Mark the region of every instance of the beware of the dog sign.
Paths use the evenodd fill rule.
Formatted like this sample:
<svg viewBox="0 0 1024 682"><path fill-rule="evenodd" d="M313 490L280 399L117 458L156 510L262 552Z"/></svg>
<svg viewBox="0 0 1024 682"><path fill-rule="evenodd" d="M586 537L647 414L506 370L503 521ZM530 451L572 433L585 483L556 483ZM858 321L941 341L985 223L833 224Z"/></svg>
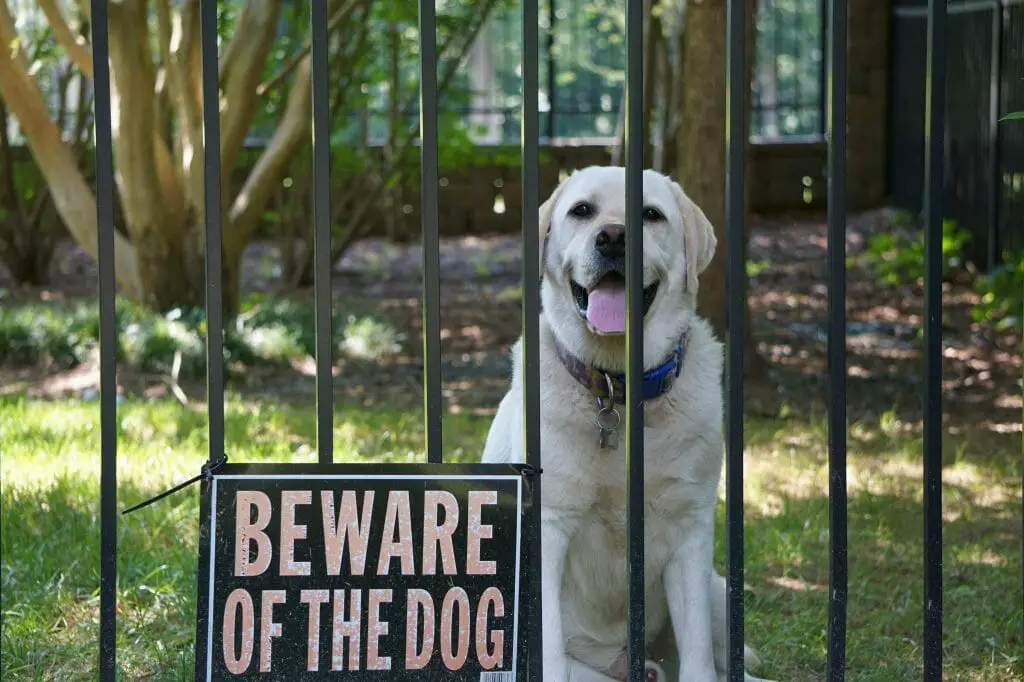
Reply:
<svg viewBox="0 0 1024 682"><path fill-rule="evenodd" d="M528 544L530 482L518 466L381 466L368 471L366 466L224 465L203 485L197 637L197 679L204 680L434 680L525 681L525 580L520 579Z"/></svg>

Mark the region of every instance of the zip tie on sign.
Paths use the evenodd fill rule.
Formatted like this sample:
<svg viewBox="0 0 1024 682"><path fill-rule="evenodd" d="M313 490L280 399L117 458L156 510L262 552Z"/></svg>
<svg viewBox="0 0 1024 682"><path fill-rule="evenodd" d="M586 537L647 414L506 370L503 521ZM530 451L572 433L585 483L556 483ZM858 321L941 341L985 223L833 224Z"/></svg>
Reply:
<svg viewBox="0 0 1024 682"><path fill-rule="evenodd" d="M226 454L217 460L212 462L207 462L202 466L201 473L157 495L134 506L122 511L122 515L126 515L130 513L150 505L175 493L201 480L209 483L213 477L213 472L226 463L228 459Z"/></svg>

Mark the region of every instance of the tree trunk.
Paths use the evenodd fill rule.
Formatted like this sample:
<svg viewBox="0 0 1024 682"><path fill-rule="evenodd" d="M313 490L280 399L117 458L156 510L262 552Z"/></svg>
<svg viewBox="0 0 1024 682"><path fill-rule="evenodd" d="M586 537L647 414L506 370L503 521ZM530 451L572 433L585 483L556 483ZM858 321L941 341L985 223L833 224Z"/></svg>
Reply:
<svg viewBox="0 0 1024 682"><path fill-rule="evenodd" d="M172 242L163 240L159 243L142 242L137 249L144 294L142 300L147 306L161 313L177 308L204 308L206 304L206 279L204 239L204 227L192 218L191 226L184 229L177 226L156 227L155 234L185 233L188 237ZM230 319L238 313L241 299L241 261L246 244L233 244L225 240L222 246L221 273L221 299L225 319Z"/></svg>
<svg viewBox="0 0 1024 682"><path fill-rule="evenodd" d="M196 217L190 217L191 228L159 222L151 226L150 238L138 242L136 247L142 288L141 302L161 313L180 307L202 307L204 303L204 284L205 280L204 255L200 242L203 227L196 224ZM196 238L182 238L182 235L197 234Z"/></svg>
<svg viewBox="0 0 1024 682"><path fill-rule="evenodd" d="M725 252L727 247L725 214L726 110L727 75L726 70L726 0L704 0L688 4L683 32L681 61L684 72L680 102L681 113L677 154L677 176L687 194L700 205L715 228L718 245L714 259L702 277L699 298L699 311L713 326L718 337L724 341L727 337ZM766 362L757 351L751 323L748 304L746 308L745 373L749 378L762 377L767 368ZM748 55L752 55L753 3L748 1ZM748 59L748 82L752 60ZM749 94L744 107L749 112Z"/></svg>
<svg viewBox="0 0 1024 682"><path fill-rule="evenodd" d="M74 238L93 258L97 257L97 216L95 199L70 148L62 139L42 96L31 76L23 53L4 48L0 50L0 95L20 124L32 155L50 190L53 202ZM137 296L142 289L134 247L123 235L115 232L115 270L118 282L129 296ZM17 44L14 22L5 2L0 2L0 44L7 46Z"/></svg>

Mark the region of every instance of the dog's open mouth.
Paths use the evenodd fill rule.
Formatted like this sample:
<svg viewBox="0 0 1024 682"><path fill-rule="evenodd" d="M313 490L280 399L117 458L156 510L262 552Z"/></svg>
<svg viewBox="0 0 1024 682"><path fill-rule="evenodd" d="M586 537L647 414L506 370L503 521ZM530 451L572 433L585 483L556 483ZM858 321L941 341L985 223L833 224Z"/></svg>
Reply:
<svg viewBox="0 0 1024 682"><path fill-rule="evenodd" d="M595 285L588 289L570 279L571 290L580 316L585 319L592 330L601 334L625 334L626 324L626 289L624 276L619 271L611 271L602 277ZM657 281L643 289L643 315L646 316L657 295L659 284Z"/></svg>

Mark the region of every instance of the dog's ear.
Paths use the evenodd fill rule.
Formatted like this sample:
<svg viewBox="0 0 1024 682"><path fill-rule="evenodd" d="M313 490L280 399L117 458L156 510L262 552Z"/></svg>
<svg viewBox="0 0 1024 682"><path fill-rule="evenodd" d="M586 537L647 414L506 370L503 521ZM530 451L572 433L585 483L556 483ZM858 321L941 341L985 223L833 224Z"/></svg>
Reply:
<svg viewBox="0 0 1024 682"><path fill-rule="evenodd" d="M672 189L678 204L683 223L686 264L686 288L692 293L696 293L698 284L698 276L708 267L714 256L717 245L717 239L712 225L698 205L686 195L682 188L677 182L671 181Z"/></svg>
<svg viewBox="0 0 1024 682"><path fill-rule="evenodd" d="M552 216L557 203L563 188L568 181L568 178L560 183L554 190L548 198L539 208L539 220L538 225L540 233L539 263L541 276L543 279L543 273L546 257L546 253L549 234L552 226Z"/></svg>

